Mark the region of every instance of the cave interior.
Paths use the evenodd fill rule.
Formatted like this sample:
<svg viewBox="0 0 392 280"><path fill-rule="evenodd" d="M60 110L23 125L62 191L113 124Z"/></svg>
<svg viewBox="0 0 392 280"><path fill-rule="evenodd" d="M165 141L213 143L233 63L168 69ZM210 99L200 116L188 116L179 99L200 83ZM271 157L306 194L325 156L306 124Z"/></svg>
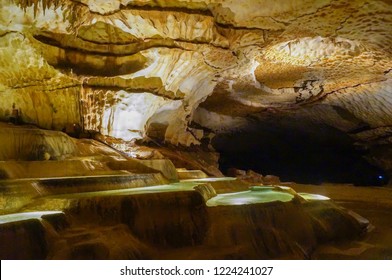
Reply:
<svg viewBox="0 0 392 280"><path fill-rule="evenodd" d="M127 0L0 0L0 259L88 259L165 260L172 259L205 260L252 259L392 259L392 253L392 75L392 2L387 0Z"/></svg>

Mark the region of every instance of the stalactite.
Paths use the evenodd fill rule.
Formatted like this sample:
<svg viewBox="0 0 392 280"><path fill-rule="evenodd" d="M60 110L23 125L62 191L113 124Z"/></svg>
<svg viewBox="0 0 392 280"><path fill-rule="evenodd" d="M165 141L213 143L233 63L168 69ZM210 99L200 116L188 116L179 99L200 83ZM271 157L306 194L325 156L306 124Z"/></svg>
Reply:
<svg viewBox="0 0 392 280"><path fill-rule="evenodd" d="M46 0L42 0L42 5L43 11L45 14L46 8L50 8L46 6L48 5L46 4L48 4Z"/></svg>
<svg viewBox="0 0 392 280"><path fill-rule="evenodd" d="M38 0L33 0L34 13L34 17L36 17L39 6L37 5L39 5Z"/></svg>
<svg viewBox="0 0 392 280"><path fill-rule="evenodd" d="M10 4L12 2L17 4L18 6L22 8L25 13L26 9L33 6L34 12L34 16L35 18L40 8L40 4L42 5L42 9L45 14L46 10L51 8L53 6L56 10L60 5L64 5L66 3L62 0L10 0Z"/></svg>

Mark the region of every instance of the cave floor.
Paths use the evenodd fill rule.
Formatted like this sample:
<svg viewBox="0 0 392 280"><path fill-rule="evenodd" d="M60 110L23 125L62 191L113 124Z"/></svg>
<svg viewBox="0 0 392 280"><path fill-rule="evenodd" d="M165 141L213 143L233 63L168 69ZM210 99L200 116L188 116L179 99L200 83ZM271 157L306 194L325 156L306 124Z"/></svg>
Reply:
<svg viewBox="0 0 392 280"><path fill-rule="evenodd" d="M319 246L314 253L312 258L317 259L355 259L378 260L392 260L392 221L391 217L392 207L392 188L384 187L356 187L349 185L326 184L322 185L312 185L290 184L288 185L298 192L307 192L320 194L331 198L339 205L352 210L369 220L374 227L372 231L364 236L360 240L347 242L331 243Z"/></svg>

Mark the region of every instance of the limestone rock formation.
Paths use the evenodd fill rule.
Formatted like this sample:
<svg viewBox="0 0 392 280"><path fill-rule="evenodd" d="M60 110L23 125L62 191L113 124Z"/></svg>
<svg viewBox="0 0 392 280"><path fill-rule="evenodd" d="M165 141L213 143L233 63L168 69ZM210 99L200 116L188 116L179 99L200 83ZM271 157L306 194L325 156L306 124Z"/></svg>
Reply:
<svg viewBox="0 0 392 280"><path fill-rule="evenodd" d="M361 236L370 229L368 221L335 204L326 197L295 192L292 188L280 186L260 186L264 184L279 185L279 178L250 172L241 175L242 181L235 178L210 178L206 175L222 176L213 139L260 124L259 128L284 129L295 126L311 132L314 127L329 127L349 138L366 152L367 160L392 174L392 13L392 2L387 0L114 0L0 0L0 122L0 228L1 258L93 259L122 258L132 259L155 258L309 258L319 243ZM240 147L251 139L243 139L230 145ZM72 139L62 132L76 137L86 135L94 139ZM368 176L352 168L354 177ZM333 141L320 132L317 137ZM199 171L176 170L175 166ZM270 154L280 154L271 148Z"/></svg>
<svg viewBox="0 0 392 280"><path fill-rule="evenodd" d="M248 171L232 168L231 168L227 171L227 175L230 176L235 177L240 180L247 182L251 184L257 184L274 185L278 185L281 183L279 177L272 175L268 175L264 176L252 170L246 170Z"/></svg>
<svg viewBox="0 0 392 280"><path fill-rule="evenodd" d="M1 46L0 91L0 116L3 120L8 118L13 102L20 109L22 121L45 128L62 129L66 124L80 123L83 128L128 141L150 136L177 145L199 144L205 133L199 128L191 128L196 123L217 133L237 129L247 124L250 116L260 118L272 114L289 114L297 120L308 119L333 126L347 133L363 129L370 133L353 133L353 137L366 144L367 134L373 133L377 139L384 138L391 123L390 99L392 66L390 45L392 40L391 4L387 1L341 0L296 1L292 0L267 1L259 0L142 1L44 0L37 1L17 0L2 0L0 19Z"/></svg>

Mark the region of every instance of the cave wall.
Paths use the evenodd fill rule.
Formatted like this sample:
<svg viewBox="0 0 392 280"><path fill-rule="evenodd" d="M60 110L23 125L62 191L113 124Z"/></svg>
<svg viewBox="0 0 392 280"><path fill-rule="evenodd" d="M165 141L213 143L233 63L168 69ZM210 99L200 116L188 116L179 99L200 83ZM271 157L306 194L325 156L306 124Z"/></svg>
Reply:
<svg viewBox="0 0 392 280"><path fill-rule="evenodd" d="M364 147L375 146L374 150L390 146L389 132L392 122L391 95L392 87L391 68L392 18L390 1L306 0L255 1L211 0L186 1L182 0L159 1L139 0L104 1L70 0L0 0L0 120L8 120L13 103L20 109L22 121L45 128L60 129L69 124L79 123L85 129L127 141L151 137L176 145L198 145L206 135L206 128L216 134L240 130L256 119L262 121L267 117L293 116L297 121L310 121L335 128L347 134ZM388 169L387 158L372 161ZM374 144L374 139L382 139L382 144Z"/></svg>
<svg viewBox="0 0 392 280"><path fill-rule="evenodd" d="M60 130L68 124L76 123L80 123L80 84L75 80L73 80L48 64L41 55L30 43L26 36L18 32L0 31L2 35L0 41L0 119L7 122L12 111L13 104L15 104L15 108L19 110L21 120L25 123L38 125L43 128Z"/></svg>

